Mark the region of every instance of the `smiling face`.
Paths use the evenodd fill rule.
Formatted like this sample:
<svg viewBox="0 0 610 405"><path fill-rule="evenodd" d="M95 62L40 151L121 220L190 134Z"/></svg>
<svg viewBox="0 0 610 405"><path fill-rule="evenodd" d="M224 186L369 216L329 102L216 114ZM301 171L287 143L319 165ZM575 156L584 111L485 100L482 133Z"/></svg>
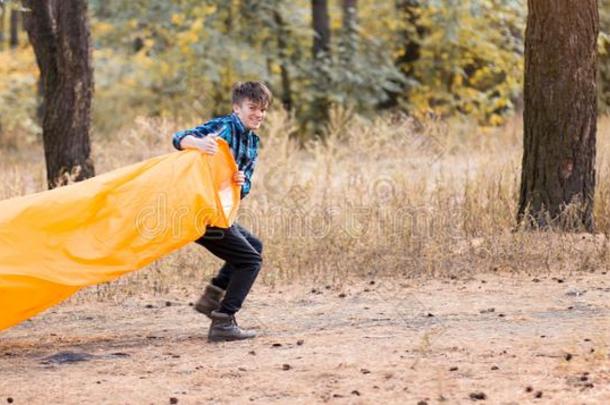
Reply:
<svg viewBox="0 0 610 405"><path fill-rule="evenodd" d="M233 103L233 110L245 126L247 128L251 130L257 130L260 126L266 115L267 110L267 106L261 103L256 102L246 98L239 103Z"/></svg>

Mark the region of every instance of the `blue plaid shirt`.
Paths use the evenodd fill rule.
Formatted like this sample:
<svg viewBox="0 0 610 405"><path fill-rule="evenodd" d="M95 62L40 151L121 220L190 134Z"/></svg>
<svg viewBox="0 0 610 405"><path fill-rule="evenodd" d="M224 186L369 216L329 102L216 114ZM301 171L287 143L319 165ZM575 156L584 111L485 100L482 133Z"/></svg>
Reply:
<svg viewBox="0 0 610 405"><path fill-rule="evenodd" d="M182 151L180 143L185 136L192 135L198 138L202 138L208 134L217 133L219 137L225 140L229 145L239 169L244 172L245 180L241 190L241 198L244 198L250 191L252 178L257 159L260 140L258 136L252 131L247 129L236 114L232 114L215 118L195 128L177 132L173 136L172 141L175 148Z"/></svg>

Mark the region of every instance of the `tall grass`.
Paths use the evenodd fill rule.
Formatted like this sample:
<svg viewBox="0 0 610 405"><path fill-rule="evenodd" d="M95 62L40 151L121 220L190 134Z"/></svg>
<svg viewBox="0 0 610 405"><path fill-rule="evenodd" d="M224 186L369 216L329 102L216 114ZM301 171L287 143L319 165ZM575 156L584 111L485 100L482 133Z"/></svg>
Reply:
<svg viewBox="0 0 610 405"><path fill-rule="evenodd" d="M239 221L264 241L264 267L260 277L263 283L274 284L306 279L322 283L343 283L354 277L466 277L486 271L509 273L607 271L610 260L606 236L610 230L610 183L608 179L610 148L610 118L601 118L599 124L597 193L595 199L596 235L543 232L523 232L515 229L515 223L522 151L522 123L516 118L502 128L484 129L466 121L416 123L406 117L385 117L370 121L344 110L334 110L324 139L298 145L297 126L289 116L279 112L272 113L261 133L263 144L251 195L243 201ZM160 293L183 289L187 294L200 287L221 263L201 247L191 244L143 270L80 295L84 300L92 297L118 299L145 291ZM179 125L170 121L143 118L113 136L94 137L94 157L98 173L171 151L171 134L189 123ZM2 198L44 189L44 170L39 146L10 153L0 164Z"/></svg>

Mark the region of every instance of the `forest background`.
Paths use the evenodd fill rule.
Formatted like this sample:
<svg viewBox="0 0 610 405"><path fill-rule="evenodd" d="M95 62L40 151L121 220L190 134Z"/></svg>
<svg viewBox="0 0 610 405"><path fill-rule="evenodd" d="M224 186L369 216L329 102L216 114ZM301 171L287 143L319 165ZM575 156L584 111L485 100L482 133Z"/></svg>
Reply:
<svg viewBox="0 0 610 405"><path fill-rule="evenodd" d="M524 35L527 8L524 0L436 0L421 2L413 0L328 2L329 32L316 38L312 18L316 2L269 0L250 1L140 0L126 2L114 0L90 2L95 82L93 113L93 139L106 136L132 124L137 116L160 117L190 123L228 112L231 84L238 80L263 80L270 84L276 96L276 107L282 106L297 119L302 139L323 133L329 106L337 106L369 118L383 112L404 113L414 117L465 117L483 126L499 126L520 110L522 96ZM15 147L18 139L35 141L41 132L37 111L40 101L36 61L20 20L20 2L4 2L0 19L0 144ZM610 109L610 0L600 0L601 13L599 107L602 114Z"/></svg>
<svg viewBox="0 0 610 405"><path fill-rule="evenodd" d="M172 132L199 124L214 115L230 112L230 87L235 80L266 80L277 98L263 131L263 147L251 194L242 207L240 220L266 242L264 281L286 280L302 274L328 279L346 273L461 274L479 270L591 269L610 266L610 248L594 238L586 249L568 235L515 232L523 140L522 106L526 5L524 0L338 1L137 0L89 1L95 83L91 134L92 156L98 174L173 150L170 141ZM3 178L0 195L4 199L46 189L41 134L41 100L38 68L22 24L22 3L4 1L0 29L0 172ZM601 32L598 39L599 61L598 90L600 111L596 166L595 215L596 233L610 234L610 144L608 140L610 95L610 0L600 0ZM117 293L125 286L129 295L148 282L156 291L201 280L219 265L195 249L185 249L152 265L152 272L141 272L96 290ZM328 8L328 20L312 15Z"/></svg>

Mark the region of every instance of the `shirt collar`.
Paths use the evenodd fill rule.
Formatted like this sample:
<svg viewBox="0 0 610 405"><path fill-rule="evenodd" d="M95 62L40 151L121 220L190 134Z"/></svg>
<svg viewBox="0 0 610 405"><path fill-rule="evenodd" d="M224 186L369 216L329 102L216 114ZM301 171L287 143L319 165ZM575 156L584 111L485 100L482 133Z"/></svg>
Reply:
<svg viewBox="0 0 610 405"><path fill-rule="evenodd" d="M249 129L247 129L241 120L235 112L234 111L231 115L234 121L235 122L240 135L245 134L249 134L255 137L256 138L258 138L258 135L253 131Z"/></svg>
<svg viewBox="0 0 610 405"><path fill-rule="evenodd" d="M235 112L234 111L231 115L234 121L235 122L240 135L244 133L247 133L251 131L247 129L241 120Z"/></svg>

